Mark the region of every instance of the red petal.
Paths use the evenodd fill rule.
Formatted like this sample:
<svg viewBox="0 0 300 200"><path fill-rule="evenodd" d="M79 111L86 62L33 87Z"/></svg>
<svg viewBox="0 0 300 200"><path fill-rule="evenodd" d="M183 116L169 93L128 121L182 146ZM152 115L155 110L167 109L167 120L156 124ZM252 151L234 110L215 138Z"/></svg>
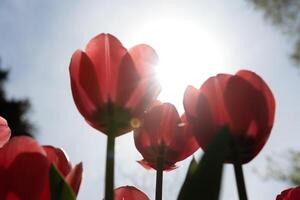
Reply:
<svg viewBox="0 0 300 200"><path fill-rule="evenodd" d="M299 186L295 188L294 188L288 192L288 198L291 200L293 200L300 199L300 187Z"/></svg>
<svg viewBox="0 0 300 200"><path fill-rule="evenodd" d="M153 167L153 162L152 164L148 162L144 159L143 160L137 161L140 165L144 167L146 170L155 169L154 165Z"/></svg>
<svg viewBox="0 0 300 200"><path fill-rule="evenodd" d="M129 50L129 53L134 63L135 72L138 77L138 81L137 83L133 81L136 87L130 87L133 89L129 91L130 97L127 101L126 106L128 108L134 109L134 112L137 114L143 113L146 109L157 97L160 91L160 86L157 80L155 75L154 68L158 61L158 57L154 49L147 45L137 45ZM124 87L124 84L121 86ZM125 91L127 90L122 89Z"/></svg>
<svg viewBox="0 0 300 200"><path fill-rule="evenodd" d="M197 107L198 97L199 93L197 89L192 86L188 86L185 91L184 96L184 98L183 103L186 114L189 117L197 117Z"/></svg>
<svg viewBox="0 0 300 200"><path fill-rule="evenodd" d="M268 123L268 108L266 104L266 101L262 93L254 88L251 84L244 79L237 76L232 76L228 82L224 96L226 107L229 115L232 122L232 131L236 134L246 134L250 125L255 121L258 127L259 131L267 129Z"/></svg>
<svg viewBox="0 0 300 200"><path fill-rule="evenodd" d="M197 121L192 122L193 133L196 138L199 145L203 148L205 148L209 143L211 139L215 136L217 129L215 122L214 122L210 106L208 101L206 97L202 94L200 94L198 98L197 108L198 112L198 116Z"/></svg>
<svg viewBox="0 0 300 200"><path fill-rule="evenodd" d="M90 100L96 107L102 104L103 102L102 98L101 97L101 93L100 89L98 85L98 80L97 80L95 68L93 64L87 55L83 52L82 52L80 61L79 76L79 82L81 86Z"/></svg>
<svg viewBox="0 0 300 200"><path fill-rule="evenodd" d="M134 139L135 145L137 149L142 155L144 157L144 161L151 162L153 162L152 163L156 161L156 158L158 154L158 150L157 147L153 146L152 143L153 138L152 140L151 134L140 128L134 131ZM145 167L143 164L147 162L143 162L138 162ZM146 164L145 164L146 166L148 165Z"/></svg>
<svg viewBox="0 0 300 200"><path fill-rule="evenodd" d="M125 186L121 187L120 187L116 189L115 190L115 200L150 200L143 192L132 186Z"/></svg>
<svg viewBox="0 0 300 200"><path fill-rule="evenodd" d="M6 180L9 185L9 190L16 194L22 199L27 200L39 200L44 188L47 185L48 179L49 163L46 158L46 157L41 154L37 153L23 153L16 157L16 158L11 165L7 173L9 178L10 179Z"/></svg>
<svg viewBox="0 0 300 200"><path fill-rule="evenodd" d="M6 196L6 198L4 197L0 199L4 199L5 198L7 200L23 200L21 198L17 196L18 195L12 192L8 192Z"/></svg>
<svg viewBox="0 0 300 200"><path fill-rule="evenodd" d="M13 138L1 148L0 149L0 166L5 167L5 168L9 167L11 163L15 160L17 156L23 153L38 153L42 155L42 156L46 156L46 154L42 147L33 139L29 137L25 136L19 136Z"/></svg>
<svg viewBox="0 0 300 200"><path fill-rule="evenodd" d="M127 51L122 45L120 41L112 35L108 34L100 34L89 41L89 42L86 48L86 52L87 54L94 64L98 82L103 100L106 102L110 99L115 103L116 97L117 82L119 75L120 65Z"/></svg>
<svg viewBox="0 0 300 200"><path fill-rule="evenodd" d="M71 87L74 100L77 107L77 108L84 118L90 120L91 117L93 113L96 109L96 105L91 101L87 94L82 87L80 83L80 71L82 59L84 53L79 50L77 50L73 55L71 61L69 69L70 73L71 83Z"/></svg>
<svg viewBox="0 0 300 200"><path fill-rule="evenodd" d="M140 77L135 67L132 59L128 52L127 54L124 55L124 56L119 67L119 74L116 87L116 102L120 105L126 105L127 102L134 91L138 86L140 82L142 77Z"/></svg>
<svg viewBox="0 0 300 200"><path fill-rule="evenodd" d="M190 156L196 151L199 149L199 146L197 141L195 137L194 136L194 130L192 126L188 123L185 115L184 114L181 118L182 122L181 127L182 125L182 134L181 138L182 144L182 149L179 153L177 160L178 161L184 160L185 159Z"/></svg>
<svg viewBox="0 0 300 200"><path fill-rule="evenodd" d="M77 195L81 184L82 178L82 171L83 173L82 163L80 163L74 167L67 176L66 179L66 180L68 183L72 188L75 194Z"/></svg>
<svg viewBox="0 0 300 200"><path fill-rule="evenodd" d="M9 180L8 174L6 170L6 169L3 168L5 167L0 167L0 199L5 199L6 196L9 189L9 185L7 180Z"/></svg>
<svg viewBox="0 0 300 200"><path fill-rule="evenodd" d="M143 128L148 132L150 133L151 141L151 146L160 146L162 145L167 146L171 143L175 136L177 131L178 123L180 123L180 118L178 113L175 107L171 104L167 103L163 103L162 105L154 107L145 115L144 120Z"/></svg>
<svg viewBox="0 0 300 200"><path fill-rule="evenodd" d="M300 199L300 186L299 186L295 188L290 188L281 192L281 194L279 194L276 198L276 200L296 200Z"/></svg>
<svg viewBox="0 0 300 200"><path fill-rule="evenodd" d="M269 118L269 122L268 123L270 128L273 127L274 120L275 114L275 99L272 92L268 86L262 78L255 73L250 71L244 70L240 70L236 75L241 77L243 78L252 84L255 88L263 93L266 99L268 107Z"/></svg>
<svg viewBox="0 0 300 200"><path fill-rule="evenodd" d="M206 97L211 109L212 116L216 125L221 127L228 123L230 120L224 106L224 96L223 98L225 88L229 79L232 75L224 74L218 74L217 76L209 78L200 88L200 92ZM198 112L198 116L200 115Z"/></svg>
<svg viewBox="0 0 300 200"><path fill-rule="evenodd" d="M9 140L11 133L10 128L8 126L7 122L4 118L0 117L0 148Z"/></svg>
<svg viewBox="0 0 300 200"><path fill-rule="evenodd" d="M69 173L71 169L71 164L70 164L68 159L65 153L62 149L53 147L54 146L43 146L43 148L45 151L47 155L47 159L53 164L55 165L57 169L61 172L63 176L67 176Z"/></svg>
<svg viewBox="0 0 300 200"><path fill-rule="evenodd" d="M157 65L158 61L158 56L156 52L151 46L143 44L139 45L137 45L133 47L129 50L130 55L132 58L134 62L136 68L140 76L143 77L151 78L155 76L155 72L154 67Z"/></svg>

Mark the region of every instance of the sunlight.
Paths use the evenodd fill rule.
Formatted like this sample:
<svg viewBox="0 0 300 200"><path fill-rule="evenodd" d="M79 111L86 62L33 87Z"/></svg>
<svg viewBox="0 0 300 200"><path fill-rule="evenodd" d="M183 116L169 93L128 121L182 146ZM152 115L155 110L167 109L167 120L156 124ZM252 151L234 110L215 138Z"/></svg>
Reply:
<svg viewBox="0 0 300 200"><path fill-rule="evenodd" d="M162 87L162 91L159 97L160 101L174 103L180 112L183 112L182 101L183 94L186 87L188 84L198 87L209 77L217 73L224 72L224 68L226 67L226 62L228 50L226 52L220 40L221 33L217 32L210 32L204 27L189 21L165 19L151 22L144 24L144 26L137 30L131 40L137 43L141 41L150 45L155 48L159 56L159 66L157 66L157 75Z"/></svg>

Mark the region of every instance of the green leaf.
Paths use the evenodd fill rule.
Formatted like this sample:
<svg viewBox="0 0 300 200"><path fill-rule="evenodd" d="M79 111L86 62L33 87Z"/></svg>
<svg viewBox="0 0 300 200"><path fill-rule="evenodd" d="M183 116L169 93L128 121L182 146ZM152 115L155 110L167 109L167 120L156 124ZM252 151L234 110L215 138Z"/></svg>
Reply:
<svg viewBox="0 0 300 200"><path fill-rule="evenodd" d="M225 160L229 153L230 135L228 134L228 130L225 126L216 136L208 146L205 151L205 154L203 155L199 164L193 159L190 164L185 181L178 196L177 200L199 200L197 199L206 200L218 200L220 190L222 174L223 164Z"/></svg>
<svg viewBox="0 0 300 200"><path fill-rule="evenodd" d="M70 186L67 184L65 180L62 176L58 171L54 165L51 165L49 172L50 186L51 200L75 200L76 198L74 193Z"/></svg>

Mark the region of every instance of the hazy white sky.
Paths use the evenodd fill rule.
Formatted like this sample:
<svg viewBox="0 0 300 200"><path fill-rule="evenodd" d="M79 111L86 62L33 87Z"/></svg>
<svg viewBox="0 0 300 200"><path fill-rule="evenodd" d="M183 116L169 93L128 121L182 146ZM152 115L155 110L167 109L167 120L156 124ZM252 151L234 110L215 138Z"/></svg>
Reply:
<svg viewBox="0 0 300 200"><path fill-rule="evenodd" d="M235 0L228 2L215 0L207 1L158 1L124 0L115 1L95 0L91 1L59 0L46 1L36 0L0 0L0 52L4 65L11 68L10 78L7 88L10 97L29 97L32 103L33 110L28 117L38 126L37 137L42 144L50 144L62 147L67 151L73 164L82 160L84 164L85 178L78 199L102 199L103 189L106 136L88 126L78 112L73 102L69 82L68 68L71 56L76 49L84 47L91 37L103 32L112 33L122 41L125 47L129 47L142 42L152 45L160 55L161 63L158 70L163 81L163 89L160 99L173 102L182 112L182 95L186 84L194 84L197 88L209 76L219 72L233 73L242 68L253 70L262 76L270 86L277 100L276 122L269 141L261 153L250 163L244 166L249 199L255 200L268 199L275 199L276 194L286 187L285 184L272 181L263 181L253 173L253 168L263 170L265 165L265 156L270 155L277 155L290 148L299 149L300 111L300 75L287 56L292 49L291 42L263 20L263 16L242 0ZM134 161L142 158L135 149L131 133L117 138L116 161L116 186L127 185L136 185L153 199L155 175L154 171L146 171ZM173 172L165 173L164 200L175 200L185 174L188 161L179 163L179 168ZM226 200L237 199L236 188L231 165L225 167L225 174L222 189L222 199Z"/></svg>

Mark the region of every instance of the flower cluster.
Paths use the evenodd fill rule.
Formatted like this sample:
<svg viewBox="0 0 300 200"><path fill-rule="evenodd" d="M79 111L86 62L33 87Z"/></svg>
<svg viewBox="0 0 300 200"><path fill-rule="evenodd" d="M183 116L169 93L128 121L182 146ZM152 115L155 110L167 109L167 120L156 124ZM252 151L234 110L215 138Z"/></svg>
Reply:
<svg viewBox="0 0 300 200"><path fill-rule="evenodd" d="M132 131L136 148L143 158L139 162L144 168L156 170L156 185L155 200L162 200L163 172L175 169L177 163L189 157L200 148L205 152L199 164L192 161L178 199L198 199L200 195L204 199L215 199L218 195L220 183L223 163L232 163L234 167L240 199L247 199L246 189L243 176L242 165L251 161L262 149L268 140L273 126L275 115L275 99L270 89L264 80L254 72L247 70L240 70L235 75L225 74L218 74L207 79L199 89L188 85L183 98L184 112L180 115L175 106L167 102L161 102L156 99L160 91L160 86L156 79L154 68L158 61L158 56L153 48L145 44L137 45L127 50L118 39L109 34L100 34L90 40L84 51L78 49L72 56L69 69L72 93L75 104L80 113L88 124L107 136L106 174L105 179L105 200L149 200L148 196L133 186L125 186L114 189L114 150L115 138ZM83 171L81 162L73 167L62 149L47 145L42 147L34 139L23 136L10 138L10 129L5 119L0 118L0 199L9 200L22 199L26 200L75 199L79 191ZM285 190L278 196L276 200L292 200L299 199L299 188ZM207 180L209 176L211 188L204 189L202 181Z"/></svg>
<svg viewBox="0 0 300 200"><path fill-rule="evenodd" d="M113 170L114 156L114 138L134 129L134 139L136 148L144 158L138 162L147 169L155 169L157 173L156 199L161 200L162 172L175 169L175 164L191 155L200 147L205 151L222 129L227 128L230 140L226 147L230 150L223 162L233 163L236 170L241 169L241 165L250 161L261 151L269 136L274 123L275 107L275 99L270 89L263 79L253 72L246 70L238 71L235 75L219 74L210 78L198 89L188 85L183 100L185 112L181 117L171 103L162 103L155 100L160 90L159 84L156 82L153 67L157 63L158 57L153 49L147 45L138 45L128 50L122 46L121 42L109 34L100 34L92 39L88 44L85 51L77 50L72 57L70 67L71 84L73 97L78 110L90 125L108 136L106 168L106 182L105 199L113 200L113 184L114 174ZM128 190L132 192L137 190L125 187L117 190L116 196L122 195L127 196Z"/></svg>

